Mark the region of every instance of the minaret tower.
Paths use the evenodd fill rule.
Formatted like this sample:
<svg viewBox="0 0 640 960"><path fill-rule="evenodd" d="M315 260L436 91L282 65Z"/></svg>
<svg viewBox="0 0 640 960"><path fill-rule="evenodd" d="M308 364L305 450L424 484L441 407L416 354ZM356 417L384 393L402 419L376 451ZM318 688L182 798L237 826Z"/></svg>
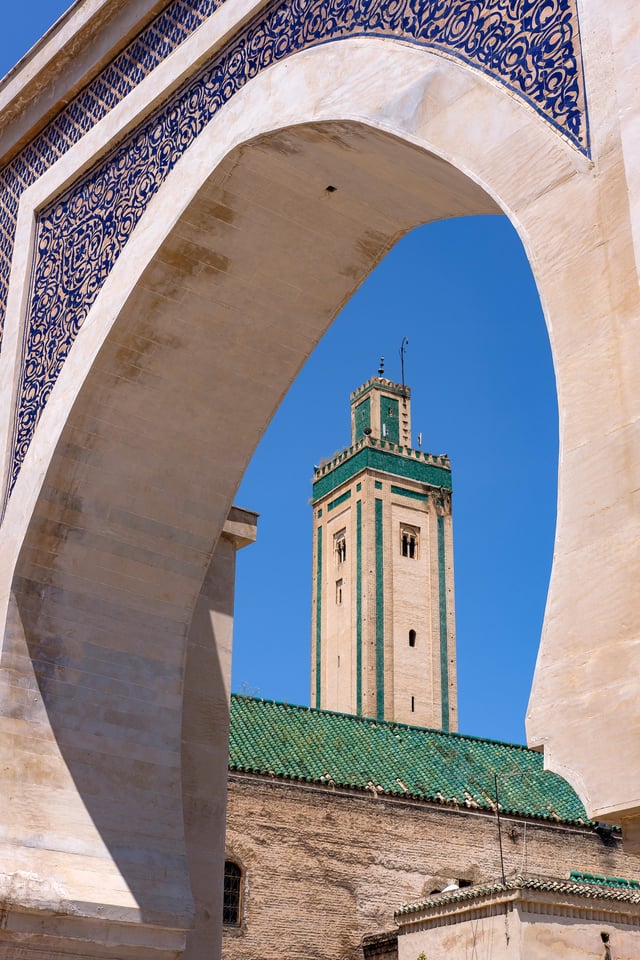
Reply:
<svg viewBox="0 0 640 960"><path fill-rule="evenodd" d="M351 446L315 470L313 482L313 519L312 666L311 704L320 708L452 731L457 730L457 703L450 462L446 455L436 456L411 448L410 388L384 378L382 372L351 394Z"/></svg>

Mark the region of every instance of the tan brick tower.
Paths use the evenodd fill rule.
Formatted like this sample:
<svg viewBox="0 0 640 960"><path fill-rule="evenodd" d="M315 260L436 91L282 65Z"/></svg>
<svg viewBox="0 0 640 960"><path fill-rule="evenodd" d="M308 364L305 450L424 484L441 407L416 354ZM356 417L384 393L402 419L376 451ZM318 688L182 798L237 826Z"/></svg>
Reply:
<svg viewBox="0 0 640 960"><path fill-rule="evenodd" d="M315 707L446 730L457 730L457 705L450 464L447 455L436 456L411 448L410 388L377 376L351 394L351 446L315 470L313 484L313 525L312 658L311 702Z"/></svg>

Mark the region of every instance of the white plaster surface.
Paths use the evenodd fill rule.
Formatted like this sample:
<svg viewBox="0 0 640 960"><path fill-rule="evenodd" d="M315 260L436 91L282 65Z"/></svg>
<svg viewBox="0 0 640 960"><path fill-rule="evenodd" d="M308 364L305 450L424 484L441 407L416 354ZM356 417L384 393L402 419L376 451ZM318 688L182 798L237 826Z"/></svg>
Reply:
<svg viewBox="0 0 640 960"><path fill-rule="evenodd" d="M501 904L475 911L468 910L450 914L440 922L433 920L402 929L398 940L398 960L415 960L423 955L430 960L448 960L452 957L486 957L492 960L547 960L548 956L560 957L564 960L583 960L587 957L597 960L635 960L640 951L640 928L638 924L637 907L630 908L627 914L621 908L617 917L601 913L591 904L580 910L573 902L571 911L565 902L567 897L549 897L541 902L520 902ZM602 933L609 937L610 954L606 954Z"/></svg>

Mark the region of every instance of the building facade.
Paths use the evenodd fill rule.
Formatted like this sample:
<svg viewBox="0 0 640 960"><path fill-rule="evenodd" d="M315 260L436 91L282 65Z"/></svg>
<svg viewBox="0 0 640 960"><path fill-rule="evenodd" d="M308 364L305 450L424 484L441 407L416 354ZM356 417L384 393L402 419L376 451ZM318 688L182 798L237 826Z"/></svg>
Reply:
<svg viewBox="0 0 640 960"><path fill-rule="evenodd" d="M635 960L640 954L640 884L628 882L621 878L586 875L574 872L568 880L530 877L519 877L429 898L425 903L408 906L398 911L399 935L396 939L394 957L398 960L447 960L451 957L489 957L493 960L546 960L551 956L569 960Z"/></svg>
<svg viewBox="0 0 640 960"><path fill-rule="evenodd" d="M565 780L543 769L543 755L520 746L457 735L450 464L446 455L435 456L411 446L411 390L384 378L382 371L351 394L351 446L315 469L313 491L312 709L237 696L231 698L223 949L224 960L446 960L465 957L540 960L548 944L562 960L583 956L611 960L608 954L588 952L594 942L603 950L610 939L626 951L640 945L640 885L636 861L623 853L619 831L590 821L580 800Z"/></svg>
<svg viewBox="0 0 640 960"><path fill-rule="evenodd" d="M639 929L637 858L624 853L619 832L589 821L580 801L566 781L543 769L543 756L525 747L233 695L232 700L226 856L240 871L238 912L223 932L223 960L360 960L371 957L416 959L423 951L428 960L461 960L466 957L542 958L542 953L517 953L517 916L511 923L512 943L504 944L505 903L520 910L524 893L536 898L536 913L545 912L546 930L534 919L528 938L562 960L604 960L603 931L616 948L624 943L626 952L614 952L611 960L637 960L626 948ZM579 910L581 926L576 948L572 938ZM495 778L499 789L500 821L496 815ZM420 904L420 910L402 911L407 904ZM519 890L524 876L532 889ZM473 954L474 921L478 944Z"/></svg>
<svg viewBox="0 0 640 960"><path fill-rule="evenodd" d="M311 703L319 708L449 730L457 730L457 707L450 463L447 455L435 456L411 446L411 388L378 376L369 380L351 395L351 446L315 470L313 485L313 554Z"/></svg>

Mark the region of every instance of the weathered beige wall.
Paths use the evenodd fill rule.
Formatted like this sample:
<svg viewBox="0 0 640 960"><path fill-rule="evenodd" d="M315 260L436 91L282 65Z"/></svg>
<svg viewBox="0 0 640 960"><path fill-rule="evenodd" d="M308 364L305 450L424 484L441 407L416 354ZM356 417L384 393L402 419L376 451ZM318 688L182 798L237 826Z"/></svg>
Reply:
<svg viewBox="0 0 640 960"><path fill-rule="evenodd" d="M382 501L382 571L384 607L384 719L441 729L442 717L438 542L436 488L429 490L430 503L419 503L391 492L392 482L421 494L427 489L423 484L367 469L314 502L314 537L311 642L311 703L328 710L378 717L377 686L377 635L376 578L377 559L375 502ZM455 621L450 501L445 512L445 582L448 628L449 730L457 730L457 701L455 647ZM362 553L361 614L361 711L357 699L357 502L361 502L361 549ZM402 556L400 547L400 524L412 525L420 530L418 557L412 560ZM321 616L321 704L316 704L317 622L319 607ZM348 555L343 563L336 561L335 535L345 530ZM322 529L322 574L318 581L318 531ZM330 511L329 503L345 494L351 497ZM416 644L412 649L408 641L410 629L416 629ZM337 581L341 582L342 603L337 602ZM318 589L322 592L319 606L317 600Z"/></svg>
<svg viewBox="0 0 640 960"><path fill-rule="evenodd" d="M231 774L229 783L226 848L246 868L246 892L241 930L224 928L223 960L297 960L305 956L320 960L355 960L361 958L360 945L363 936L394 929L394 912L407 903L423 900L435 887L442 888L444 879L497 880L501 874L497 828L494 816L353 793L324 790L295 783ZM604 843L590 828L567 828L550 823L517 820L507 817L502 820L505 869L508 876L524 872L567 878L571 869L633 878L637 872L637 859L624 853L619 838ZM442 960L428 952L428 960ZM418 948L409 959L416 960Z"/></svg>
<svg viewBox="0 0 640 960"><path fill-rule="evenodd" d="M553 196L541 197L529 207L537 228L547 227L550 246L542 255L525 239L549 327L557 379L561 443L558 514L553 571L527 726L529 744L543 746L547 765L569 779L594 817L623 823L630 848L640 849L631 827L640 810L640 743L638 737L637 647L640 625L637 584L640 573L638 492L640 463L638 318L639 134L637 97L631 92L638 78L638 9L626 0L593 1L580 4L581 37L587 79L594 165L572 186L566 183L561 204L555 206ZM575 218L575 206L585 199L585 217ZM595 495L596 477L606 485Z"/></svg>
<svg viewBox="0 0 640 960"><path fill-rule="evenodd" d="M402 933L398 940L398 960L416 960L422 952L429 960L449 960L453 957L488 958L492 960L547 960L551 956L572 960L636 960L640 951L640 932L637 909L631 908L627 922L598 915L592 904L584 905L584 914L596 913L591 920L576 915L567 916L563 907L550 904L503 904L497 903L490 914L486 909L474 915L472 911L461 912L459 917L441 923L431 922L426 929ZM610 953L607 957L601 935L604 931L609 935Z"/></svg>
<svg viewBox="0 0 640 960"><path fill-rule="evenodd" d="M27 804L28 780L18 783L14 794L18 818L12 832L20 858L11 853L12 863L61 885L60 899L99 915L104 903L121 905L124 885L129 918L180 927L191 923L179 770L182 745L182 670L187 631L216 536L248 458L289 382L331 316L407 224L439 215L443 202L457 209L492 210L492 202L445 163L363 126L338 124L327 127L300 127L236 150L213 174L175 225L127 298L125 279L136 261L120 260L123 305L116 319L107 290L101 307L114 323L100 348L100 323L86 323L63 373L58 398L63 407L83 385L64 420L55 402L47 406L39 434L44 445L58 443L45 476L37 441L16 485L6 518L9 540L18 545L25 503L42 490L14 571L9 548L2 559L24 621L28 656L15 667L10 683L22 690L31 661L46 693L47 720L60 747L59 767L78 764L68 740L81 725L85 744L101 736L101 797L94 797L95 761L86 763L60 795L63 809L90 804L87 816L104 845L102 860L85 865L71 851L77 829L73 819L53 814L46 792L35 791ZM140 692L116 707L110 678L114 661L123 673L129 657ZM14 745L12 763L24 769L34 749L34 727L27 722ZM55 824L54 854L30 841L35 823ZM46 677L50 659L68 664L72 686ZM421 198L419 186L432 169L441 182L437 198ZM408 149L401 195L391 190L401 153ZM164 229L156 217L173 206L165 202L148 225L158 240ZM98 350L89 378L84 381L83 351ZM336 179L341 188L329 197L324 187ZM152 764L145 776L137 772L141 761ZM175 179L176 196L184 192L182 180ZM317 268L319 251L323 250L323 273Z"/></svg>

